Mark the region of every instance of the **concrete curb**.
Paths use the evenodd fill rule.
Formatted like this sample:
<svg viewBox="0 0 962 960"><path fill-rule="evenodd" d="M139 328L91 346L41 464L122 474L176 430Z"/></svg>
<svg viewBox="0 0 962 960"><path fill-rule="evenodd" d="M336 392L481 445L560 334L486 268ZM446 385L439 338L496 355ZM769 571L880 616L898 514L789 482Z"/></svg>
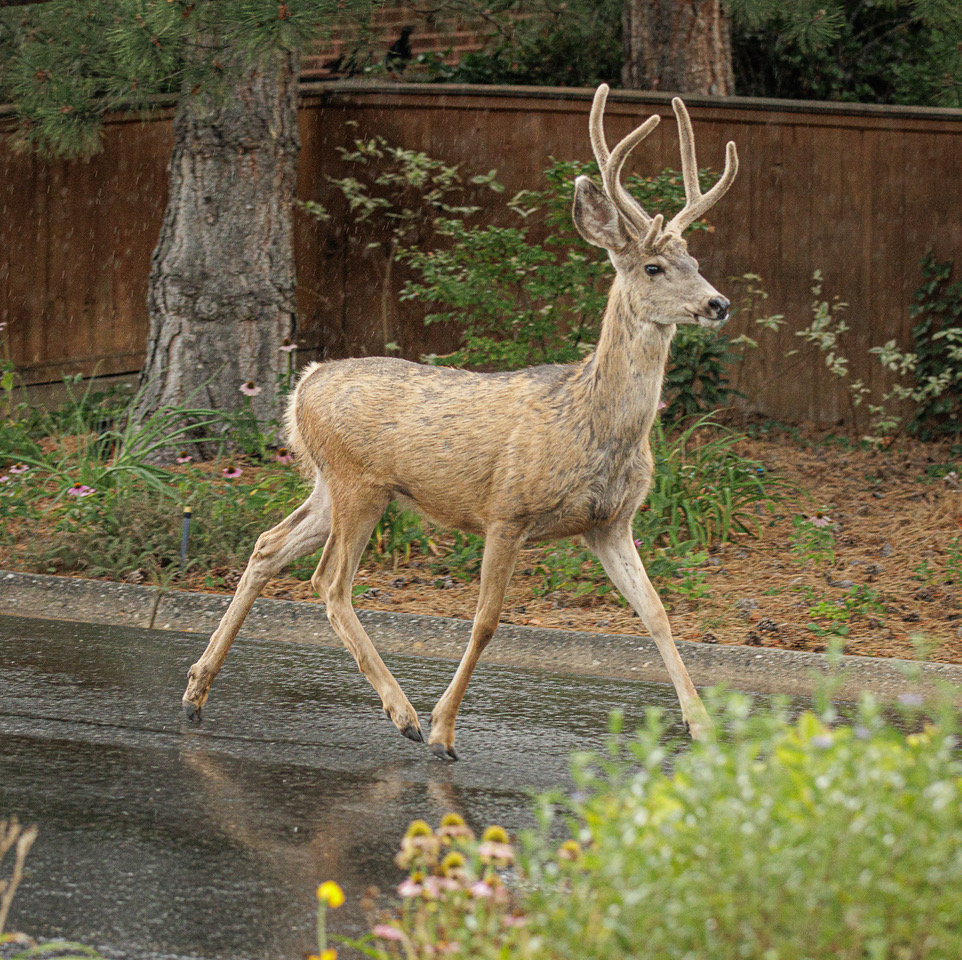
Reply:
<svg viewBox="0 0 962 960"><path fill-rule="evenodd" d="M81 579L0 571L0 614L27 617L119 625L199 635L198 656L230 601L231 597ZM648 637L564 631L502 624L484 656L485 663L566 674L582 674L660 682L669 680L656 646ZM678 647L696 686L709 686L723 682L735 689L802 696L812 693L818 677L834 673L824 654L679 641ZM362 610L357 614L383 654L459 659L470 635L471 622L446 618ZM908 690L930 690L940 681L958 686L957 699L962 703L962 666L879 658L843 657L840 669L844 677L837 696L855 700L863 690L889 700ZM256 602L241 631L242 638L265 640L272 639L339 647L341 643L328 624L322 604L261 598Z"/></svg>

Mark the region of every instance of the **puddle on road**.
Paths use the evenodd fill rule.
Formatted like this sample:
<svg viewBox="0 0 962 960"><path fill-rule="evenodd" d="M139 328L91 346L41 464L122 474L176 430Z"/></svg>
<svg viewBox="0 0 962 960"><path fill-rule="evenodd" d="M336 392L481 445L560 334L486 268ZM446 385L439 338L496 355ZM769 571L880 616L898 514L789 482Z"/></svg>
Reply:
<svg viewBox="0 0 962 960"><path fill-rule="evenodd" d="M145 631L0 617L0 655L4 676L0 699L0 813L12 813L42 828L11 916L12 926L42 937L73 936L115 957L299 958L312 950L314 891L319 880L335 879L345 887L349 903L331 916L333 930L354 936L364 930L357 904L367 885L390 891L400 878L392 857L408 822L418 816L435 822L448 810L458 811L475 829L497 821L513 832L533 824L527 793L566 782L569 752L601 745L610 708L624 708L630 725L653 702L678 712L671 687L479 667L459 718L459 764L443 764L400 736L380 714L378 698L343 651L283 643L237 642L216 682L200 728L185 727L178 710L187 668L205 646L205 639ZM424 719L454 671L454 662L416 658L386 658L402 686Z"/></svg>

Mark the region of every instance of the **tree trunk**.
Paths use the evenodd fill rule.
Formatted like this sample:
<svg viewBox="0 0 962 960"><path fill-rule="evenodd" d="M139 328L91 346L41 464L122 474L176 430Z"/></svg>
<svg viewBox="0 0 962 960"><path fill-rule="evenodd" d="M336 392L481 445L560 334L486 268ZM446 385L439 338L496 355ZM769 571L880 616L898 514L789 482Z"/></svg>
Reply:
<svg viewBox="0 0 962 960"><path fill-rule="evenodd" d="M621 81L625 88L728 96L734 94L729 20L720 0L624 0L624 55Z"/></svg>
<svg viewBox="0 0 962 960"><path fill-rule="evenodd" d="M226 98L206 93L185 93L176 109L169 198L160 237L152 258L148 298L150 333L137 413L139 419L165 406L209 407L230 412L250 403L261 425L280 415L279 377L286 372L286 355L278 350L294 327L295 287L292 241L292 210L299 139L297 124L297 61L294 53L281 50L253 66L238 55L227 68L232 79ZM244 395L239 388L251 380L261 391L255 396Z"/></svg>

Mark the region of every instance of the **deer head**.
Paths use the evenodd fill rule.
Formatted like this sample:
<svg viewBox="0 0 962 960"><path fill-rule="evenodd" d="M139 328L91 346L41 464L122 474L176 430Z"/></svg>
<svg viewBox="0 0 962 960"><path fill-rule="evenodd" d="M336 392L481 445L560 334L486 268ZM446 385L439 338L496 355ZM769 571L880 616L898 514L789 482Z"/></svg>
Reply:
<svg viewBox="0 0 962 960"><path fill-rule="evenodd" d="M604 83L597 89L590 114L589 129L593 151L601 172L603 189L599 189L586 175L576 178L573 220L581 236L590 243L606 249L629 299L641 306L646 319L661 324L695 323L715 329L727 319L729 302L698 273L698 262L688 253L683 231L708 211L729 189L737 172L738 160L734 142L727 143L724 174L705 195L700 190L693 132L689 115L680 97L671 101L678 123L686 205L667 225L662 214L651 217L623 186L619 177L628 155L661 121L655 114L629 134L609 152L603 128L603 112L609 89Z"/></svg>

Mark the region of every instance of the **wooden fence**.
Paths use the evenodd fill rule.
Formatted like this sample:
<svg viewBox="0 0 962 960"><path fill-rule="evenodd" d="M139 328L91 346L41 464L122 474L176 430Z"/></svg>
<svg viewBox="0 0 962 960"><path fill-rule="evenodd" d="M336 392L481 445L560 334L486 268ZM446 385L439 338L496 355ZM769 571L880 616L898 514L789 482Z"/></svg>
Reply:
<svg viewBox="0 0 962 960"><path fill-rule="evenodd" d="M894 339L910 343L910 303L920 280L919 260L929 247L945 259L962 251L962 111L688 97L702 166L721 167L725 140L737 142L742 167L733 189L711 213L714 232L690 240L707 278L729 296L738 287L728 279L755 272L770 295L765 309L788 319L780 335L761 335L759 349L748 352L734 379L754 408L774 417L831 422L846 416L845 390L828 371L816 350L793 335L811 321L811 277L816 268L824 275L823 296L845 300L852 374L878 390L885 380L868 347ZM166 167L171 145L170 117L144 123L119 116L106 125L103 153L87 161L50 161L10 151L0 124L0 322L5 322L15 361L27 382L52 381L64 371L114 373L138 370L147 338L146 281L166 198ZM587 120L590 90L370 84L338 82L303 86L298 197L319 199L326 176L349 173L337 149L374 132L478 173L497 168L508 197L517 189L537 187L550 157L589 159ZM383 253L336 223L324 225L297 214L298 339L306 357L380 352L384 340L381 321ZM609 139L619 137L652 111L666 119L632 159L634 169L647 174L678 164L677 136L667 95L615 92L606 111ZM390 319L392 337L408 358L453 346L452 331L423 327L417 305L402 306Z"/></svg>

